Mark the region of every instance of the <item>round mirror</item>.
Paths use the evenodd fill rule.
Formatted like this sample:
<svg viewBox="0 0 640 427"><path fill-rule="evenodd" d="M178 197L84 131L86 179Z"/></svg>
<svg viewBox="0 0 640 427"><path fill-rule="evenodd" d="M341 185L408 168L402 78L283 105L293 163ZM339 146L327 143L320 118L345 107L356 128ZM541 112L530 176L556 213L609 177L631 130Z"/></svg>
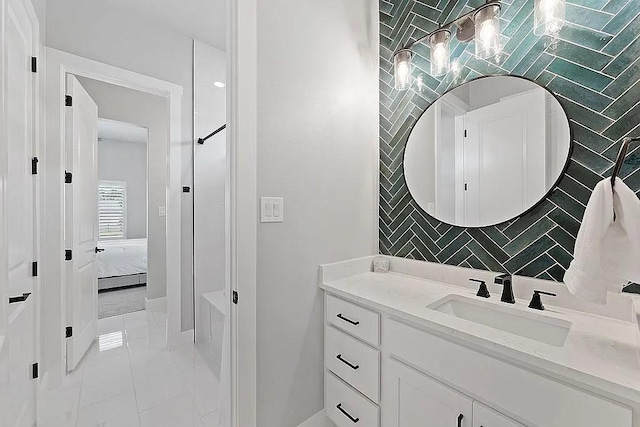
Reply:
<svg viewBox="0 0 640 427"><path fill-rule="evenodd" d="M551 92L533 82L523 78L508 76L479 78L461 85L442 96L423 113L412 129L404 152L404 174L409 191L420 207L430 215L443 222L461 227L481 227L495 225L518 217L533 207L544 198L557 183L569 160L571 148L571 135L568 118L563 108Z"/></svg>

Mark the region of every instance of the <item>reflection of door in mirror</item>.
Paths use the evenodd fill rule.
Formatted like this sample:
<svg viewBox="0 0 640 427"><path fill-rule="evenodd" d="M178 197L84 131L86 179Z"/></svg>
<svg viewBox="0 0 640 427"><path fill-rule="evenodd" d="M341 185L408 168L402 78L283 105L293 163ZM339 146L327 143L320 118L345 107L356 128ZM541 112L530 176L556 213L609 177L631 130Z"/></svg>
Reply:
<svg viewBox="0 0 640 427"><path fill-rule="evenodd" d="M481 227L498 224L517 217L538 203L556 183L567 163L571 147L569 122L562 106L550 92L528 80L509 76L480 78L463 84L449 91L430 106L416 122L407 141L403 161L405 181L416 204L432 217L449 224L470 227Z"/></svg>
<svg viewBox="0 0 640 427"><path fill-rule="evenodd" d="M515 217L542 197L546 192L545 156L546 144L540 144L545 138L545 90L535 89L530 91L512 96L490 105L468 112L464 118L465 127L467 132L463 147L463 154L465 180L464 195L464 223L473 226L498 222L505 217ZM510 203L504 203L507 196Z"/></svg>
<svg viewBox="0 0 640 427"><path fill-rule="evenodd" d="M464 177L461 168L456 167L457 160L456 155L462 149L464 125L462 119L469 106L459 101L456 97L436 104L436 162L435 193L436 197L435 208L435 216L450 224L462 218L455 218L463 211L459 208L463 206L457 198L456 187L463 185Z"/></svg>

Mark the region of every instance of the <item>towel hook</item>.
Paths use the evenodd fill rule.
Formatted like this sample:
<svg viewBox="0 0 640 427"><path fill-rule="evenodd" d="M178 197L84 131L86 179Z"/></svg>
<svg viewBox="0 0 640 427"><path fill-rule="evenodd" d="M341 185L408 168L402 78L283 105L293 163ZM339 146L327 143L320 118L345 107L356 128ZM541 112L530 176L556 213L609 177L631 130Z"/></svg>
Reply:
<svg viewBox="0 0 640 427"><path fill-rule="evenodd" d="M632 142L640 141L640 137L625 137L620 148L615 165L613 171L611 179L611 184L613 189L615 184L615 180L619 173L624 163L626 155L627 155L629 146Z"/></svg>

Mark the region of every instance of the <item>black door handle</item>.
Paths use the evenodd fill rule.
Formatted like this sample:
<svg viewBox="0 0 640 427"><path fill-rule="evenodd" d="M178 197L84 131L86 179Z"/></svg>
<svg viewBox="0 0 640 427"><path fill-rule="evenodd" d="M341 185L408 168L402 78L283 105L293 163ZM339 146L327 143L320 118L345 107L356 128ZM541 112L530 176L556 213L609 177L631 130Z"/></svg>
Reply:
<svg viewBox="0 0 640 427"><path fill-rule="evenodd" d="M342 362L347 365L354 370L355 370L359 369L359 365L354 365L349 362L343 358L342 358L341 354L339 354L335 357Z"/></svg>
<svg viewBox="0 0 640 427"><path fill-rule="evenodd" d="M338 404L337 407L338 411L339 410L348 418L354 423L355 423L359 422L359 418L355 418L353 417L346 411L342 408L342 404Z"/></svg>
<svg viewBox="0 0 640 427"><path fill-rule="evenodd" d="M26 301L31 294L32 293L23 293L23 295L22 296L12 297L9 298L9 304L17 303Z"/></svg>
<svg viewBox="0 0 640 427"><path fill-rule="evenodd" d="M458 427L462 427L462 421L464 417L463 414L460 414L458 417L457 421L457 425Z"/></svg>
<svg viewBox="0 0 640 427"><path fill-rule="evenodd" d="M337 314L337 317L355 326L359 325L361 323L358 321L354 321L345 317L340 313L341 314Z"/></svg>
<svg viewBox="0 0 640 427"><path fill-rule="evenodd" d="M101 248L95 247L95 253L99 253L105 251L105 249Z"/></svg>

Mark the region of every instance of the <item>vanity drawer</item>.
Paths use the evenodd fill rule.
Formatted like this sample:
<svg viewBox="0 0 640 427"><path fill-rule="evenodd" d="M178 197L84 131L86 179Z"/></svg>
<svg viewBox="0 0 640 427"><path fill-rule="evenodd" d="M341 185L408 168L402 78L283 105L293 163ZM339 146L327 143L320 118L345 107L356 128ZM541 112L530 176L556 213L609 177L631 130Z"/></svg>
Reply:
<svg viewBox="0 0 640 427"><path fill-rule="evenodd" d="M380 342L380 315L377 313L341 299L328 295L326 296L326 311L327 321L338 328L351 334L377 347Z"/></svg>
<svg viewBox="0 0 640 427"><path fill-rule="evenodd" d="M378 403L380 390L380 352L331 326L325 326L325 366L334 373L373 401Z"/></svg>
<svg viewBox="0 0 640 427"><path fill-rule="evenodd" d="M338 427L351 427L355 425L370 427L379 427L379 408L350 387L329 371L325 371L325 408L326 416Z"/></svg>
<svg viewBox="0 0 640 427"><path fill-rule="evenodd" d="M394 320L390 320L385 325L384 345L394 356L412 364L438 379L443 380L463 393L492 403L503 412L521 420L526 424L548 427L632 427L632 413L630 408L536 373L467 348L431 334L427 332Z"/></svg>

